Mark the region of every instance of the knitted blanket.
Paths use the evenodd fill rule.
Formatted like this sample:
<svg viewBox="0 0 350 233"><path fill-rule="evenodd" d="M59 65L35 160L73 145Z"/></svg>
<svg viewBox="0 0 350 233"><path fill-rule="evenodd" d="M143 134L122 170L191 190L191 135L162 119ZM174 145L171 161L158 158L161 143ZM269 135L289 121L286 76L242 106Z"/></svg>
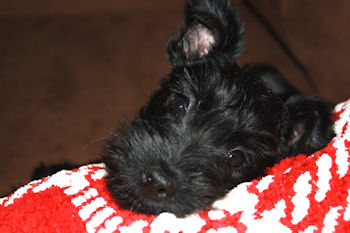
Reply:
<svg viewBox="0 0 350 233"><path fill-rule="evenodd" d="M53 176L34 181L19 189L11 195L0 200L0 232L120 232L124 233L151 232L206 232L210 233L221 232L276 232L280 233L289 232L350 232L350 173L349 169L350 135L350 100L336 106L334 115L336 136L327 147L308 157L304 155L288 158L268 170L268 175L236 187L223 199L216 201L211 209L180 219L169 213L163 213L158 216L147 216L120 209L113 201L105 185L104 177L105 173L104 164L93 164L70 171L61 171Z"/></svg>

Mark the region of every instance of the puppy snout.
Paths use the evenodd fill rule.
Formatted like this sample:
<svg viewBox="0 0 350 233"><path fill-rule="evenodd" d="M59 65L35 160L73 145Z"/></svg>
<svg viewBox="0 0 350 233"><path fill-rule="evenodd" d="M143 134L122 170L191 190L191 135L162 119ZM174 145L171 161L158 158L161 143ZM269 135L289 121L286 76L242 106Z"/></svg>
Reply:
<svg viewBox="0 0 350 233"><path fill-rule="evenodd" d="M158 200L164 199L173 196L176 190L175 184L173 178L168 175L164 172L162 171L154 170L152 171L146 172L142 174L142 179L141 190L144 196L151 199Z"/></svg>

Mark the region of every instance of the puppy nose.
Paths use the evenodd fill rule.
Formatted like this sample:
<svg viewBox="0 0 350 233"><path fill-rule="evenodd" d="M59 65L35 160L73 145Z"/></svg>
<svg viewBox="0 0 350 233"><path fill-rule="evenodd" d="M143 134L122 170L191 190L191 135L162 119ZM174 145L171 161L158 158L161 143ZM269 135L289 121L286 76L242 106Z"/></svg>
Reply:
<svg viewBox="0 0 350 233"><path fill-rule="evenodd" d="M142 175L142 181L141 190L144 196L152 199L159 200L169 197L173 196L175 192L175 185L173 179L163 172L161 171L153 171L151 172L147 172Z"/></svg>

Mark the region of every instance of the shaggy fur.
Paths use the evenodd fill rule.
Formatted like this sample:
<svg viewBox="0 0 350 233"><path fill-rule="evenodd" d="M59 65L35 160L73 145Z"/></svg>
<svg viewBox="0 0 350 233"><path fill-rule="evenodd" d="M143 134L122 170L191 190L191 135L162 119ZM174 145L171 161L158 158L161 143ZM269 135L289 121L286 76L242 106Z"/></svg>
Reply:
<svg viewBox="0 0 350 233"><path fill-rule="evenodd" d="M301 95L279 98L287 92L280 94L276 89L267 87L269 83L264 83L254 69L239 66L234 60L244 51L243 34L243 26L234 7L229 0L189 0L186 5L184 22L178 34L170 37L167 48L168 58L172 68L170 74L162 81L160 89L153 94L148 103L130 123L112 134L105 147L103 159L108 171L107 184L116 201L121 207L145 214L157 214L167 211L181 217L206 208L240 183L254 179L263 174L266 167L271 166L285 157L303 153L309 154L327 145L333 136L331 116L331 106L318 98Z"/></svg>

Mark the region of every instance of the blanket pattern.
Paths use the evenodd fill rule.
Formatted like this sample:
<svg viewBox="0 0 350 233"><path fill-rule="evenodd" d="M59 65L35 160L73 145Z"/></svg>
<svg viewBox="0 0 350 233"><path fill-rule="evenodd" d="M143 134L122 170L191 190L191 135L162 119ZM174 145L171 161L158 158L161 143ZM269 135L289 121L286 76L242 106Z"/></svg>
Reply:
<svg viewBox="0 0 350 233"><path fill-rule="evenodd" d="M69 171L61 171L52 176L32 182L19 189L8 197L0 199L0 232L119 232L123 233L150 232L206 232L210 233L223 232L282 232L350 232L350 174L349 170L350 136L350 100L337 105L334 110L335 122L334 128L336 136L327 147L310 156L302 155L285 159L267 171L267 175L253 181L241 184L235 188L224 198L215 202L211 208L184 218L176 218L173 214L163 213L158 216L147 216L120 209L111 197L105 185L104 177L106 173L103 164L93 164Z"/></svg>

